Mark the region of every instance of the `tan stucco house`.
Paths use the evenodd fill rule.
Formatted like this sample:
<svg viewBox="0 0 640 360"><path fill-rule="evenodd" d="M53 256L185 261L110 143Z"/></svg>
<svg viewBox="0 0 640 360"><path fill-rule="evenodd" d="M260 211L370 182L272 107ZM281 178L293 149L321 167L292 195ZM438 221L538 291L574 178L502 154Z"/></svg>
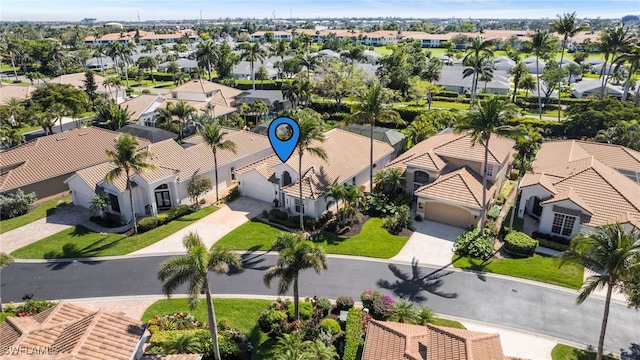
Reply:
<svg viewBox="0 0 640 360"><path fill-rule="evenodd" d="M420 142L389 164L387 168L398 168L404 171L406 182L406 191L414 195L414 200L417 204L417 213L422 214L427 219L465 228L479 225L482 206L482 172L484 160L484 147L479 144L473 144L470 135L466 133L456 134L452 131L446 131ZM489 143L489 153L487 165L488 182L487 203L490 203L499 191L505 180L515 141L504 137L493 135Z"/></svg>

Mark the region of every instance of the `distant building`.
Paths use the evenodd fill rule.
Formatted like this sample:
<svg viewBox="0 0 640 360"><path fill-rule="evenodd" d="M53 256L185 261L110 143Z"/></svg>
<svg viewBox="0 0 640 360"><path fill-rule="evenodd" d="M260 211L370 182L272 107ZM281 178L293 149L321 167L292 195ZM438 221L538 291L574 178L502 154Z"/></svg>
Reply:
<svg viewBox="0 0 640 360"><path fill-rule="evenodd" d="M95 23L97 19L93 18L85 18L80 21L81 24L93 24Z"/></svg>

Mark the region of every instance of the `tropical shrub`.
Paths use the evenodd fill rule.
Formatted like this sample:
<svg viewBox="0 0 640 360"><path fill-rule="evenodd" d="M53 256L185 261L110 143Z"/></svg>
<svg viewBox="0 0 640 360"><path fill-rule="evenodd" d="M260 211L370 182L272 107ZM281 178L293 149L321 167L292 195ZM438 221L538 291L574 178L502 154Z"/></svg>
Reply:
<svg viewBox="0 0 640 360"><path fill-rule="evenodd" d="M269 335L272 339L276 339L286 332L287 328L287 313L280 310L268 309L261 313L258 319L258 324L261 330Z"/></svg>
<svg viewBox="0 0 640 360"><path fill-rule="evenodd" d="M348 296L339 296L336 300L336 308L339 310L348 310L354 307L354 301L352 297Z"/></svg>
<svg viewBox="0 0 640 360"><path fill-rule="evenodd" d="M325 319L320 322L320 327L321 329L334 335L338 334L341 330L341 328L337 320L333 319Z"/></svg>
<svg viewBox="0 0 640 360"><path fill-rule="evenodd" d="M191 211L188 205L180 205L176 207L171 209L170 209L167 213L169 217L169 221L171 221L177 218L179 218L187 214Z"/></svg>
<svg viewBox="0 0 640 360"><path fill-rule="evenodd" d="M33 204L37 199L36 193L33 192L26 194L20 188L14 193L0 194L0 218L7 219L23 215L29 212Z"/></svg>
<svg viewBox="0 0 640 360"><path fill-rule="evenodd" d="M497 219L500 213L501 209L499 206L493 206L487 213L487 217L494 220Z"/></svg>
<svg viewBox="0 0 640 360"><path fill-rule="evenodd" d="M462 256L468 256L484 260L488 259L493 252L494 248L493 249L494 239L486 228L481 234L479 228L474 228L469 230L458 236L455 242L455 253Z"/></svg>
<svg viewBox="0 0 640 360"><path fill-rule="evenodd" d="M387 318L392 313L394 301L388 296L384 295L376 290L367 290L361 294L361 300L364 308L369 309L369 313L374 319L379 320L383 320Z"/></svg>
<svg viewBox="0 0 640 360"><path fill-rule="evenodd" d="M322 317L326 316L329 312L331 308L331 303L329 299L325 298L321 298L317 300L315 305L317 309L321 310L322 312Z"/></svg>
<svg viewBox="0 0 640 360"><path fill-rule="evenodd" d="M522 232L516 231L512 231L504 238L505 244L505 249L508 251L518 255L527 256L531 256L534 254L535 250L538 245L538 241L530 237L526 234Z"/></svg>
<svg viewBox="0 0 640 360"><path fill-rule="evenodd" d="M362 311L358 309L352 308L348 312L345 330L345 340L344 353L342 359L345 360L355 360L360 358L360 354L364 343L364 334L363 325L364 317Z"/></svg>
<svg viewBox="0 0 640 360"><path fill-rule="evenodd" d="M397 206L395 213L389 217L384 220L383 225L390 233L398 233L404 228L408 228L410 224L410 210L409 206L405 205Z"/></svg>
<svg viewBox="0 0 640 360"><path fill-rule="evenodd" d="M158 218L154 216L150 216L152 217L146 217L142 219L138 222L138 229L139 233L143 233L152 229L156 228L158 225Z"/></svg>
<svg viewBox="0 0 640 360"><path fill-rule="evenodd" d="M313 310L312 304L310 302L306 301L302 301L300 302L299 303L299 311L300 319L303 320L307 320L311 318ZM295 314L294 303L290 303L287 308L287 312L289 317L289 320L293 320L295 318Z"/></svg>

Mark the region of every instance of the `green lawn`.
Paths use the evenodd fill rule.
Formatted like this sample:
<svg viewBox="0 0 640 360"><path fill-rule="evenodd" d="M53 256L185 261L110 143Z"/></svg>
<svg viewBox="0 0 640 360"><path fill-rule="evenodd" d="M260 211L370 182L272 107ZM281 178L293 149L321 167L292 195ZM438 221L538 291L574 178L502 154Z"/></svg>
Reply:
<svg viewBox="0 0 640 360"><path fill-rule="evenodd" d="M377 218L372 218L364 225L360 234L352 237L343 237L324 232L318 235L314 241L322 245L327 253L382 258L390 258L398 253L407 241L408 237L395 236L387 232L382 226L384 220ZM272 243L282 231L256 220L245 223L216 242L215 247L224 247L239 250L269 250Z"/></svg>
<svg viewBox="0 0 640 360"><path fill-rule="evenodd" d="M558 344L552 349L551 356L551 360L596 360L596 353L589 351L580 349L566 345L562 344ZM610 360L614 360L615 358L604 355L602 359Z"/></svg>
<svg viewBox="0 0 640 360"><path fill-rule="evenodd" d="M41 130L42 128L41 126L37 125L24 125L23 127L19 128L19 133L24 135L25 134L34 131Z"/></svg>
<svg viewBox="0 0 640 360"><path fill-rule="evenodd" d="M484 262L480 260L454 255L452 260L453 264L456 268L468 269L488 272L532 280L574 289L578 289L582 286L584 270L582 266L572 263L567 263L559 269L558 266L560 262L557 258L535 254L533 257L518 259L507 259L491 260Z"/></svg>
<svg viewBox="0 0 640 360"><path fill-rule="evenodd" d="M63 201L68 203L72 201L70 195L65 197L57 198L43 203L36 207L35 209L28 213L11 219L1 220L0 223L0 234L4 233L17 228L25 225L45 217L49 214L53 213L54 209L58 203L58 202Z"/></svg>
<svg viewBox="0 0 640 360"><path fill-rule="evenodd" d="M11 253L12 257L26 259L43 259L89 257L124 255L148 246L168 236L217 210L215 207L207 207L166 224L139 235L129 237L122 234L107 234L94 232L80 225L77 225L19 249Z"/></svg>

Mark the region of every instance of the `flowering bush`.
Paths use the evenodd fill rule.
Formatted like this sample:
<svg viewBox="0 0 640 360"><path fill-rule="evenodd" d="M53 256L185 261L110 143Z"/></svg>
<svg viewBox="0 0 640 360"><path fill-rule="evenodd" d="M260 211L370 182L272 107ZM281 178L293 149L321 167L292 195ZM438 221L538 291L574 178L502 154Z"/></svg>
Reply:
<svg viewBox="0 0 640 360"><path fill-rule="evenodd" d="M383 320L387 318L390 314L393 309L394 302L389 296L383 295L379 291L370 289L371 290L367 290L361 294L361 300L363 304L363 307L368 309L371 316L375 319L379 320Z"/></svg>

